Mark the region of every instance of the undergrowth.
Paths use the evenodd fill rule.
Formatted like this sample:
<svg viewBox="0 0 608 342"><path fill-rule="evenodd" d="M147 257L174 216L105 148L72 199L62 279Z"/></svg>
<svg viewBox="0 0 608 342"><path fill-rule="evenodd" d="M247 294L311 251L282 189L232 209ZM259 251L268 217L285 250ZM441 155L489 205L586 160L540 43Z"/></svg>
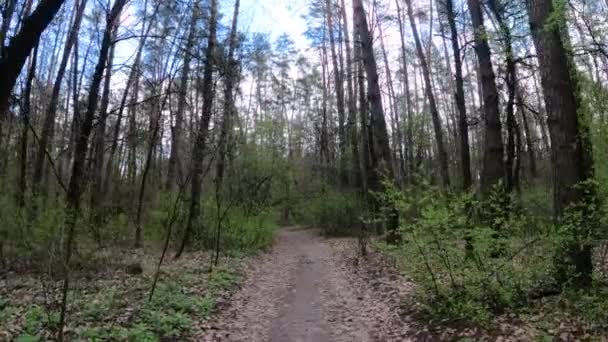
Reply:
<svg viewBox="0 0 608 342"><path fill-rule="evenodd" d="M356 234L359 224L365 208L356 193L343 193L336 191L327 191L320 194L311 200L303 204L296 213L296 220L300 223L321 229L324 234L330 236L351 236Z"/></svg>
<svg viewBox="0 0 608 342"><path fill-rule="evenodd" d="M387 196L396 206L400 212L403 243L398 246L390 246L378 241L378 247L397 258L401 270L412 277L416 286L416 311L431 321L472 324L490 329L495 328L496 318L506 313L515 313L523 316L535 314L548 317L539 321L556 323L549 318L558 315L575 317L576 325L593 335L604 336L608 333L608 303L606 274L597 267L591 289L574 291L569 281L557 277L561 270L555 268L561 247L572 242L572 226L582 226L583 218L574 211L559 225L552 224L551 220L538 214L540 207L529 204L538 201L538 192L526 197L531 203L522 202L514 196L504 202L505 194L498 191L485 200L477 200L473 195L446 195L424 183L418 188L405 192L392 189ZM599 266L607 265L601 229L597 234L589 235L588 240L577 242L594 244L595 263ZM606 217L604 208L597 207L595 215Z"/></svg>
<svg viewBox="0 0 608 342"><path fill-rule="evenodd" d="M152 275L147 273L139 277L104 279L96 279L91 283L87 283L82 280L77 281L80 287L74 290L69 310L70 320L67 331L69 340L80 341L141 341L188 340L196 329L195 323L204 322L215 309L218 298L222 298L239 280L239 262L229 262L227 266L216 268L207 274L208 261L198 258L182 262L181 267L173 269L159 282L153 297L148 302L148 293ZM43 302L37 301L26 301L21 298L8 298L0 301L0 324L16 333L11 340L22 341L43 341L52 338L59 320L58 312ZM0 331L0 340L4 338Z"/></svg>

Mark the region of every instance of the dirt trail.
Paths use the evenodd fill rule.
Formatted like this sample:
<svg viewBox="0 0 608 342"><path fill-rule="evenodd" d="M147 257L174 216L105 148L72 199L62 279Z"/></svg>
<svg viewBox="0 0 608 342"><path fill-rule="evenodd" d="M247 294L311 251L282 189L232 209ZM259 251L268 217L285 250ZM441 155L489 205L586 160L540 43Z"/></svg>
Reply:
<svg viewBox="0 0 608 342"><path fill-rule="evenodd" d="M404 338L390 338L386 330L397 317L394 308L387 302L377 298L373 286L357 278L349 267L345 252L318 236L314 231L286 229L281 231L272 251L254 262L248 271L242 288L232 297L230 307L223 311L201 339L211 341L329 342L400 341Z"/></svg>

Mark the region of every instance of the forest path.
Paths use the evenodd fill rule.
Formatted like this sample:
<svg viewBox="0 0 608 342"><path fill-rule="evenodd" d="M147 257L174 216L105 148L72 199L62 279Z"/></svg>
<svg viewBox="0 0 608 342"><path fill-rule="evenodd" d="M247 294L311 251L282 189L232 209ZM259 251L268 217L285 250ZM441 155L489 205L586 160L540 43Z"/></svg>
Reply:
<svg viewBox="0 0 608 342"><path fill-rule="evenodd" d="M345 257L344 250L340 250L311 230L299 230L291 228L281 230L272 251L262 256L247 270L246 279L241 289L232 297L230 306L223 311L207 332L205 340L216 341L303 342L341 342L388 341L384 332L385 326L391 319L392 308L386 303L375 298L374 290L352 272Z"/></svg>

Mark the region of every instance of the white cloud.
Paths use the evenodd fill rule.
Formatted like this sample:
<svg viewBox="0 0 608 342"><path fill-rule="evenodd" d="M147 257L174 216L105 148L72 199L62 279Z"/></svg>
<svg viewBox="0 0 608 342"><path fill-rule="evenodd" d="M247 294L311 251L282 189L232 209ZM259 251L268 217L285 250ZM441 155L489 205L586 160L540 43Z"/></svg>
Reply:
<svg viewBox="0 0 608 342"><path fill-rule="evenodd" d="M262 32L269 33L273 40L284 33L288 34L295 43L296 47L302 50L306 49L308 45L304 35L306 28L306 22L301 17L308 9L308 5L306 1L298 0L242 0L241 13L241 30L252 32Z"/></svg>

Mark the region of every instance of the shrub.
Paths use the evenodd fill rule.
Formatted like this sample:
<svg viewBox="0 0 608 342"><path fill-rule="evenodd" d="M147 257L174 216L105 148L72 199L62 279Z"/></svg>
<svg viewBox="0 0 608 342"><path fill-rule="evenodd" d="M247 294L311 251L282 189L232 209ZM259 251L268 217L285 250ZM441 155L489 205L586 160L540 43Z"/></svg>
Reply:
<svg viewBox="0 0 608 342"><path fill-rule="evenodd" d="M237 208L232 208L227 211L225 216L221 220L220 243L221 250L225 252L242 252L249 253L268 248L272 245L277 226L270 211L262 211L253 215L247 215L244 210ZM207 205L205 210L209 214L205 216L203 229L196 234L196 239L201 247L211 250L215 249L218 218L216 213L215 204Z"/></svg>
<svg viewBox="0 0 608 342"><path fill-rule="evenodd" d="M389 195L401 213L401 232L405 242L397 251L403 260L407 260L404 266L418 286L418 302L422 304L423 312L435 316L447 317L454 320L472 321L485 326L491 322L494 315L523 304L552 281L552 271L551 256L556 251L549 237L543 234L547 229L541 227L531 228L530 225L540 223L528 219L527 215L517 211L508 203L496 203L494 195L488 201L475 201L471 195L444 195L436 189L427 187L406 194L394 190ZM481 218L488 210L495 214L492 221Z"/></svg>
<svg viewBox="0 0 608 342"><path fill-rule="evenodd" d="M296 213L296 219L301 223L320 228L324 234L331 236L347 236L354 235L364 211L364 207L356 194L348 193L342 193L333 191L329 191L315 198L306 204L302 205L300 209Z"/></svg>

